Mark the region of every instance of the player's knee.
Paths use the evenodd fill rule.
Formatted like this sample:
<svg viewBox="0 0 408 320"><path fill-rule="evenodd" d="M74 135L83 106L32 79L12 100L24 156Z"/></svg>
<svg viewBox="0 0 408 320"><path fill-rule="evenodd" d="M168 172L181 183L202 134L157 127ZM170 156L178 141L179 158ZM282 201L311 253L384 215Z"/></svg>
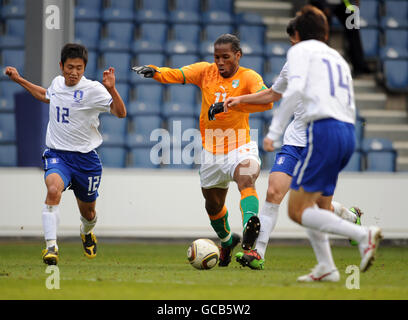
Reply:
<svg viewBox="0 0 408 320"><path fill-rule="evenodd" d="M48 185L47 192L47 198L52 201L59 201L61 197L62 192L57 186L53 185L49 186Z"/></svg>
<svg viewBox="0 0 408 320"><path fill-rule="evenodd" d="M285 195L285 193L280 190L276 186L270 185L267 190L267 194L266 199L268 202L280 204L283 199Z"/></svg>

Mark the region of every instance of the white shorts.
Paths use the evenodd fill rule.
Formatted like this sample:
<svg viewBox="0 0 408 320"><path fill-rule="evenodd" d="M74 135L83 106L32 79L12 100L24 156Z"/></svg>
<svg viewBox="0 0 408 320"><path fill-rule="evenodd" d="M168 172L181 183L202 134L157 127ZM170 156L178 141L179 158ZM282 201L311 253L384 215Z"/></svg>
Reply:
<svg viewBox="0 0 408 320"><path fill-rule="evenodd" d="M226 154L216 155L204 149L201 154L201 166L199 171L200 177L201 187L206 189L215 188L221 188L225 189L229 187L229 182L233 181L233 178L236 167L243 161L251 159L255 160L260 167L261 163L257 143L252 141Z"/></svg>

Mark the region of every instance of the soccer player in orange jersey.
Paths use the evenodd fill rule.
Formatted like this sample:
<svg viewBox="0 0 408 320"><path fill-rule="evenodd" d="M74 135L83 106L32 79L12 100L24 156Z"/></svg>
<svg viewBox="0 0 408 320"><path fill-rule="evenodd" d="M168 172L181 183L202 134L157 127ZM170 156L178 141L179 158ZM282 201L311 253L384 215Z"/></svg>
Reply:
<svg viewBox="0 0 408 320"><path fill-rule="evenodd" d="M161 83L187 83L194 84L201 89L202 97L202 104L200 118L200 129L203 146L201 157L200 177L202 190L205 201L205 207L210 219L211 225L221 241L221 250L219 266L228 266L231 260L232 250L240 241L240 237L232 233L228 222L228 211L225 205L225 200L230 182L235 181L241 194L240 206L242 215L243 231L242 248L247 251L253 247L259 232L260 226L258 215L259 203L255 185L260 169L260 162L257 143L250 140L249 114L253 112L262 112L272 108L273 103L256 105L245 104L228 111L216 114L214 121L209 120L208 111L214 103L223 102L228 97L254 93L266 89L262 77L251 69L241 67L239 63L242 53L239 40L236 36L229 34L223 34L214 42L214 63L200 62L177 69L158 67L153 65L136 67L132 70L148 78L152 78Z"/></svg>

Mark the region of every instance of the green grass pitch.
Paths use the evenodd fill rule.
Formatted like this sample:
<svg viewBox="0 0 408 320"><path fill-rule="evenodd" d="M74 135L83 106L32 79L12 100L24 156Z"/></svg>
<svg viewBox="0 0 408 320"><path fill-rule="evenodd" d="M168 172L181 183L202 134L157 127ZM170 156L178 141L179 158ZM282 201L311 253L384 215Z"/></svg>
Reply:
<svg viewBox="0 0 408 320"><path fill-rule="evenodd" d="M58 266L60 274L60 289L47 289L45 283L50 274L46 274L46 267L41 258L42 242L18 243L5 242L0 244L0 299L99 299L188 300L223 299L236 300L307 299L408 299L408 283L407 270L408 248L380 247L377 256L377 260L368 272L360 274L360 289L346 289L346 279L351 275L346 273L347 265L359 265L360 260L357 247L333 247L333 255L341 276L340 283L322 283L300 284L295 281L298 276L308 272L315 264L314 254L309 246L277 246L273 245L268 248L265 270L259 271L242 268L233 260L228 268L216 267L210 270L196 270L187 262L186 251L189 243L153 243L149 242L117 243L99 241L98 256L92 261L83 256L81 243L78 238L78 242L60 242L60 262Z"/></svg>

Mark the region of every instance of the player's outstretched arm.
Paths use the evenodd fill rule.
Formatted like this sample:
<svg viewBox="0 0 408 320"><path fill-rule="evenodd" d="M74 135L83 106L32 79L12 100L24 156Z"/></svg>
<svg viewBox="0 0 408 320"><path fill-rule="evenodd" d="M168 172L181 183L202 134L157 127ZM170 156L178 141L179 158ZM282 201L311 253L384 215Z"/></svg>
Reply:
<svg viewBox="0 0 408 320"><path fill-rule="evenodd" d="M230 97L225 100L224 105L224 109L226 113L229 108L236 106L240 104L254 104L252 105L268 104L272 102L275 102L281 99L282 95L276 92L271 88L256 93L244 95L236 97Z"/></svg>
<svg viewBox="0 0 408 320"><path fill-rule="evenodd" d="M102 83L112 97L111 109L111 113L117 117L122 118L126 117L126 108L122 98L121 97L115 86L115 69L111 67L109 69L104 71L103 74L103 78Z"/></svg>
<svg viewBox="0 0 408 320"><path fill-rule="evenodd" d="M41 102L49 103L49 101L46 97L46 89L40 86L36 85L21 77L16 68L9 66L8 65L5 69L5 74L13 81L17 83L24 88L32 95L38 100L43 101Z"/></svg>

